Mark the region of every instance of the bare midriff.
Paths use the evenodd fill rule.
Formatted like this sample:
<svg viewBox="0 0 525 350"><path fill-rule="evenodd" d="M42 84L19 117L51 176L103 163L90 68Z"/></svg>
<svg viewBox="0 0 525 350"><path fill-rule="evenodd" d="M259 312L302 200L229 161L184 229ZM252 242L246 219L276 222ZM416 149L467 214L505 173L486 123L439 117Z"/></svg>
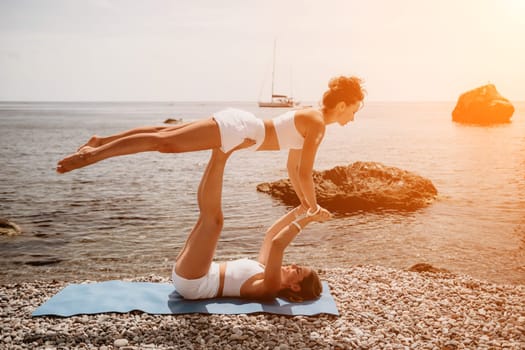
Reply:
<svg viewBox="0 0 525 350"><path fill-rule="evenodd" d="M265 132L265 137L263 142L256 151L272 151L279 150L279 144L274 124L272 120L264 120Z"/></svg>
<svg viewBox="0 0 525 350"><path fill-rule="evenodd" d="M226 266L226 262L222 262L219 266L219 275L220 279L219 284L219 288L217 293L217 297L221 297L223 293L225 277Z"/></svg>

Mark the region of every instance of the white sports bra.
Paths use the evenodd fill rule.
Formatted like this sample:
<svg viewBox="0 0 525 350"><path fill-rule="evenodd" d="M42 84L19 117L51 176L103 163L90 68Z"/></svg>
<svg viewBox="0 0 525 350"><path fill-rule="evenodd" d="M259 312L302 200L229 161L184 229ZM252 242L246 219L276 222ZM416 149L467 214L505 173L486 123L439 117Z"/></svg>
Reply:
<svg viewBox="0 0 525 350"><path fill-rule="evenodd" d="M226 264L224 283L222 296L227 297L236 297L240 296L240 290L243 284L250 278L255 275L264 271L264 267L258 261L247 259L237 259L239 260L228 261Z"/></svg>
<svg viewBox="0 0 525 350"><path fill-rule="evenodd" d="M275 128L280 150L289 149L302 149L304 142L304 138L298 131L295 126L294 120L296 111L292 110L281 115L273 119L274 126Z"/></svg>

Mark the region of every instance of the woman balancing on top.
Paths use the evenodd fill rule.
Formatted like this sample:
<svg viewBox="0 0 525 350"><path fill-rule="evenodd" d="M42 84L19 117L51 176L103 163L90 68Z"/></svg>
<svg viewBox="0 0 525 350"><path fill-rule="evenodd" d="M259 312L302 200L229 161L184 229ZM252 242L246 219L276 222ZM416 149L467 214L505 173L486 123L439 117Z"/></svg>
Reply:
<svg viewBox="0 0 525 350"><path fill-rule="evenodd" d="M218 149L213 149L211 157L202 178L198 191L199 217L176 260L173 270L172 277L176 289L185 299L203 299L219 297L239 297L247 299L268 299L276 297L282 297L294 302L317 299L322 291L322 285L315 271L307 267L294 265L282 266L285 249L303 228L311 222L321 222L331 219L331 214L324 209L320 209L314 214L305 214L296 218L293 212L286 214L269 228L262 244L257 260L241 259L221 263L212 261L221 232L224 220L221 205L222 187L224 170L227 159L234 150L248 145L249 139L225 153Z"/></svg>
<svg viewBox="0 0 525 350"><path fill-rule="evenodd" d="M107 158L149 151L156 151L164 153L181 153L219 148L224 152L228 152L248 138L256 142L251 148L256 151L269 151L289 149L287 166L290 180L301 203L296 212L297 216L309 209L315 211L318 207L315 194L312 173L317 150L325 134L326 125L336 122L343 126L354 119L354 115L359 109L364 98L361 80L355 77L340 76L330 80L329 89L324 93L321 109L310 108L299 110L293 110L270 120L260 120L251 113L234 109L229 109L218 112L208 119L191 122L177 126L149 127L137 128L115 135L107 137L94 136L75 153L58 162L57 171L63 173L95 163Z"/></svg>

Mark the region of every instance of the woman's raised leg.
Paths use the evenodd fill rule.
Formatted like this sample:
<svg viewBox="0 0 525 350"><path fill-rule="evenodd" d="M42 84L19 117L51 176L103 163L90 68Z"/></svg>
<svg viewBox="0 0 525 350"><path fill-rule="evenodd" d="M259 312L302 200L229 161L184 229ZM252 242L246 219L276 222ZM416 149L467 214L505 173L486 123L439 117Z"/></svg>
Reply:
<svg viewBox="0 0 525 350"><path fill-rule="evenodd" d="M221 140L219 128L216 122L211 118L208 119L193 122L178 128L173 127L159 132L134 133L114 140L98 147L94 147L86 146L80 151L65 158L58 162L57 168L57 172L63 173L93 164L105 159L113 157L138 153L143 152L156 151L166 153L177 153L197 151L221 147Z"/></svg>
<svg viewBox="0 0 525 350"><path fill-rule="evenodd" d="M135 128L116 134L109 136L104 137L95 135L91 137L89 141L83 145L79 147L77 151L81 151L85 147L98 147L113 141L117 139L136 134L141 133L152 133L166 131L170 131L178 129L186 126L191 124L191 122L187 122L179 125L173 126L147 126Z"/></svg>
<svg viewBox="0 0 525 350"><path fill-rule="evenodd" d="M176 265L175 270L178 275L187 279L193 279L202 277L207 273L213 260L217 244L223 225L223 215L221 206L224 168L230 153L226 154L215 148L202 178L198 191L198 201L200 212L198 220L188 237L185 245L176 260Z"/></svg>

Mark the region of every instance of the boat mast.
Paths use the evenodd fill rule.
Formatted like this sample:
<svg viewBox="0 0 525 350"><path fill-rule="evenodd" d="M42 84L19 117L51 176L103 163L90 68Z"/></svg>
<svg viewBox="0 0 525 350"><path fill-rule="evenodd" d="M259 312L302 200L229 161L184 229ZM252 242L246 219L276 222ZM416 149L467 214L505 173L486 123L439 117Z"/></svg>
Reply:
<svg viewBox="0 0 525 350"><path fill-rule="evenodd" d="M271 94L271 98L273 101L274 91L274 86L275 68L276 48L276 39L274 39L273 57L273 61L272 76L272 83Z"/></svg>

